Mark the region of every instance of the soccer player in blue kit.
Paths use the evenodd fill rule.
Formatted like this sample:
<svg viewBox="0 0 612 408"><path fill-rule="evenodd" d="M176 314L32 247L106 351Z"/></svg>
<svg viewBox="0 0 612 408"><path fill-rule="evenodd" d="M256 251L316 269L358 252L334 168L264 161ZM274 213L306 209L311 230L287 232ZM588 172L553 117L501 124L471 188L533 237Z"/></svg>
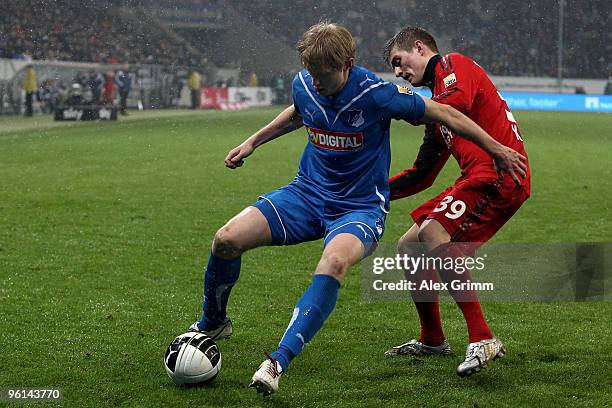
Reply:
<svg viewBox="0 0 612 408"><path fill-rule="evenodd" d="M311 283L296 305L290 322L277 350L269 355L253 376L250 386L267 395L277 391L280 377L291 362L320 329L334 308L340 287L347 270L374 250L384 231L386 214L389 210L389 193L388 180L390 161L389 127L391 119L401 119L414 124L438 121L477 144L490 154L500 171L514 172L518 167L522 156L497 142L473 122L450 106L423 99L406 88L385 82L367 69L354 65L355 43L349 31L337 24L320 23L308 29L298 44L298 50L304 69L297 74L293 82L293 103L268 124L229 152L225 160L226 166L233 169L242 166L243 162L257 147L302 126L306 128L308 139L295 179L288 185L265 195L234 217L216 233L205 274L204 297L202 318L189 329L202 332L215 339L228 338L232 332L232 325L226 314L226 307L231 289L239 277L241 256L246 251L263 245L290 245L323 238L324 249Z"/></svg>

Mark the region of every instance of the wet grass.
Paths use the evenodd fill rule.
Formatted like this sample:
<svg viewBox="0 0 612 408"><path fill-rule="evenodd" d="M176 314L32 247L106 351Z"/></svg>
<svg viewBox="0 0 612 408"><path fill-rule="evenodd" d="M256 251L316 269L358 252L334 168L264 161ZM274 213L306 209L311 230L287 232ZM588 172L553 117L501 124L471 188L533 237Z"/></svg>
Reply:
<svg viewBox="0 0 612 408"><path fill-rule="evenodd" d="M612 366L611 303L492 303L483 305L493 330L507 343L509 354L478 376L462 380L454 372L467 342L463 319L454 304L442 304L445 330L457 355L442 359L385 359L381 352L418 334L418 318L409 303L362 303L358 267L353 270L342 289L337 307L325 326L282 379L280 393L265 401L245 387L266 352L274 349L285 328L296 300L307 286L322 249L319 241L287 248L261 248L244 256L242 277L232 293L229 311L235 326L234 338L219 343L223 356L223 371L211 386L199 389L178 389L167 378L161 360L167 344L198 317L201 301L202 272L214 231L260 195L292 180L306 137L301 130L262 147L237 172L223 168L224 154L281 110L276 108L238 112L177 112L137 114L115 123L57 125L47 118L38 118L36 124L20 118L2 118L0 131L0 387L63 387L65 406L321 406L601 406L609 403ZM612 184L610 115L530 112L517 112L533 167L533 196L493 242L572 242L609 241L612 236L611 208ZM457 175L456 165L450 162L433 187L422 194L396 202L389 217L384 242L392 243L408 228L407 211L444 189ZM411 165L423 131L398 122L393 128L393 171Z"/></svg>

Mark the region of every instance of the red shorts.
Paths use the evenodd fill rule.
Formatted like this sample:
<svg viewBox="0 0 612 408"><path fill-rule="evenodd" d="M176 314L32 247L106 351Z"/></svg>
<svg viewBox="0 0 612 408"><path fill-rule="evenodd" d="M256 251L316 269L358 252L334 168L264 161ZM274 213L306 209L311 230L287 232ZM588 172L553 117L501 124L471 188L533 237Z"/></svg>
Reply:
<svg viewBox="0 0 612 408"><path fill-rule="evenodd" d="M440 223L450 235L453 242L486 242L512 217L529 196L522 186L517 186L508 176L502 186L491 180L467 179L460 180L437 196L413 210L410 214L418 226L427 219L434 219Z"/></svg>

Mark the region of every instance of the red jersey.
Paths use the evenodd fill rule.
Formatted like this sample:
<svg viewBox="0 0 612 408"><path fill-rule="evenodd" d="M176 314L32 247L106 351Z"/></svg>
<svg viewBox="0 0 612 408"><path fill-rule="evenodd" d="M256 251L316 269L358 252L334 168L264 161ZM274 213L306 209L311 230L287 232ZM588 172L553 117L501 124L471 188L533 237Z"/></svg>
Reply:
<svg viewBox="0 0 612 408"><path fill-rule="evenodd" d="M432 100L452 106L470 118L500 143L513 149L527 157L518 125L507 105L486 73L479 65L469 58L459 53L452 53L442 57L438 55L431 58L425 70L424 83L432 90ZM497 181L498 177L491 156L475 144L462 137L458 137L441 123L427 125L424 139L417 158L412 168L405 170L390 178L391 200L415 194L429 187L451 154L455 157L461 169L461 176L458 181L468 178ZM519 176L522 185L529 196L530 192L530 172L528 163L527 176L523 179Z"/></svg>

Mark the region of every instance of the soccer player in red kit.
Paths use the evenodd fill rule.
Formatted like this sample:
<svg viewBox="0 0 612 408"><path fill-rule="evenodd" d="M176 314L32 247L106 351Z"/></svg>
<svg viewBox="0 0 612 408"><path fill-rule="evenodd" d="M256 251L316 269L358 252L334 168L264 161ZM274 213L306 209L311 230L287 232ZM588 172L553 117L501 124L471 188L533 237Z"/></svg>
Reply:
<svg viewBox="0 0 612 408"><path fill-rule="evenodd" d="M413 166L390 178L391 200L413 195L430 187L451 154L461 167L461 175L454 184L410 213L415 223L400 239L398 249L405 254L414 253L414 243L420 243L431 256L456 259L467 255L456 242L470 242L473 249L491 238L512 216L530 195L530 173L527 161L521 174L512 173L505 178L498 173L490 156L477 146L438 123L427 125L423 142ZM522 137L517 124L507 105L483 69L471 59L459 53L440 55L434 38L423 29L408 26L395 35L386 45L386 55L396 75L408 81L414 86L427 86L432 92L432 99L440 103L451 105L473 120L502 144L515 150L526 157ZM487 362L505 354L505 349L500 340L493 336L485 320L476 293L472 290L448 290L460 308L467 323L469 342L465 359L457 368L459 376L468 376L486 367ZM436 291L420 292L411 292L421 323L420 337L386 351L386 355L449 355L451 351L443 333L440 319L438 295ZM441 268L437 270L441 280L447 283L454 279L470 280L469 272L461 274ZM420 270L413 279L422 280L437 280L436 270Z"/></svg>

